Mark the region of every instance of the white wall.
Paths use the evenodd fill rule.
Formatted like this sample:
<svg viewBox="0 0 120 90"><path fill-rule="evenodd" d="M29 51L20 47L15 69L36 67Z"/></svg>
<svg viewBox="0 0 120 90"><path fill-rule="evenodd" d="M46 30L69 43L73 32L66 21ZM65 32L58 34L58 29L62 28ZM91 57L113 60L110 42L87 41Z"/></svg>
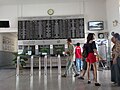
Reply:
<svg viewBox="0 0 120 90"><path fill-rule="evenodd" d="M111 41L111 36L112 38L111 32L120 33L120 14L119 10L120 12L119 8L120 10L119 6L120 0L106 0L106 4L107 18L107 22L108 24L107 25L110 36L109 34L109 42L110 40L109 44L110 43L109 47L112 47L113 45L113 43ZM116 20L118 21L118 24L115 26L113 26L113 21Z"/></svg>
<svg viewBox="0 0 120 90"><path fill-rule="evenodd" d="M89 0L91 1L86 1L85 4L85 11L86 19L89 20L95 20L93 19L98 20L106 20L106 0L93 1Z"/></svg>
<svg viewBox="0 0 120 90"><path fill-rule="evenodd" d="M111 32L116 32L120 33L120 20L119 7L119 0L106 0L106 6L107 16L108 30L111 34ZM113 22L114 20L118 20L119 24L117 26L113 26Z"/></svg>
<svg viewBox="0 0 120 90"><path fill-rule="evenodd" d="M22 10L22 15L25 16L29 17L30 16L50 16L47 14L47 10L51 8L54 9L54 13L55 12L53 16L69 15L78 15L83 14L83 10L82 12L83 8L83 6L82 2L76 3L77 2L71 3L67 2L69 3L63 3L49 4L37 4L27 5L23 5Z"/></svg>
<svg viewBox="0 0 120 90"><path fill-rule="evenodd" d="M0 8L0 20L3 21L1 20L6 20L10 21L10 28L5 29L7 28L0 28L0 32L17 32L17 15L18 17L17 12L17 5L1 5Z"/></svg>
<svg viewBox="0 0 120 90"><path fill-rule="evenodd" d="M87 34L91 32L96 34L96 38L97 38L98 32L107 32L108 31L107 27L107 23L106 10L106 0L84 0L86 1L85 4L85 8L84 12L85 18L85 23L86 35L87 37ZM104 21L104 30L98 31L88 31L88 29L87 25L88 21L98 21L96 20L100 21L98 20L103 21Z"/></svg>
<svg viewBox="0 0 120 90"><path fill-rule="evenodd" d="M24 17L41 16L50 16L47 14L47 10L51 8L54 9L55 12L53 16L70 15L77 15L84 14L85 18L86 25L87 27L87 21L92 20L102 20L106 22L106 0L85 0L85 6L82 1L78 2L79 1L73 2L55 3L39 4L31 4L15 5L6 5L0 6L0 20L10 20L11 27L10 30L6 30L12 32L11 31L13 30L13 33L17 28L17 17ZM0 30L1 32L5 31L5 29ZM87 28L88 27L84 28L87 29ZM106 28L105 29L106 31Z"/></svg>

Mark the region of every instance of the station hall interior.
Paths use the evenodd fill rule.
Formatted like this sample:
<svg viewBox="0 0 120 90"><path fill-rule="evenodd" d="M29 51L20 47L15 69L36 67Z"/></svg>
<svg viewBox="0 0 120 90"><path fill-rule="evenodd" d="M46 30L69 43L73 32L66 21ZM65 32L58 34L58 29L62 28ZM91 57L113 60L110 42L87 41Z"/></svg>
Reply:
<svg viewBox="0 0 120 90"><path fill-rule="evenodd" d="M114 86L111 81L111 56L113 44L111 41L112 33L120 33L120 0L0 0L0 90L89 90L119 90L120 88L119 86ZM98 53L103 57L103 62L97 62L97 68L98 80L101 84L101 87L96 87L93 81L91 84L87 84L87 73L85 76L85 80L80 80L74 77L74 73L70 69L68 77L64 78L61 77L65 70L67 57L64 53L68 48L67 41L68 37L72 39L72 43L75 47L79 41L81 49L86 42L88 33L95 33L95 41ZM92 77L92 70L90 74Z"/></svg>

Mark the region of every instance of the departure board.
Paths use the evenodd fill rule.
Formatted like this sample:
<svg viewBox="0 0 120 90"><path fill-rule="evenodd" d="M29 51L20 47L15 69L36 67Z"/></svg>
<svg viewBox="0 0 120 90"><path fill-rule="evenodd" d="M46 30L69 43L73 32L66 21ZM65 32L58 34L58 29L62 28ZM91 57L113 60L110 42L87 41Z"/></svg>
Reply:
<svg viewBox="0 0 120 90"><path fill-rule="evenodd" d="M52 19L48 20L19 20L18 23L18 40L36 40L51 39L64 39L71 38L75 39L76 38L83 38L85 37L84 28L84 18L77 18L73 19L58 19L50 20Z"/></svg>

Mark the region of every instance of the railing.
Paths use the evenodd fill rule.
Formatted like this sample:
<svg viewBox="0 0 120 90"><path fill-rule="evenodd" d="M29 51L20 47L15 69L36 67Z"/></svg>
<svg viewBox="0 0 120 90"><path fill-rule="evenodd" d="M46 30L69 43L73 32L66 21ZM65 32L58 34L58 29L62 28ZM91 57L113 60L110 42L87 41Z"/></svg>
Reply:
<svg viewBox="0 0 120 90"><path fill-rule="evenodd" d="M30 63L31 61L30 68L30 76L33 76L33 69L34 65L33 67L34 58L38 58L39 60L39 77L41 74L41 57L40 56L32 55L30 59L31 60ZM47 75L47 63L48 59L46 54L44 57L44 75ZM58 67L58 74L61 75L61 59L59 54L58 57L55 59L57 59ZM16 76L19 76L20 73L19 72L20 60L20 56L18 56L17 59L17 65L16 72ZM52 58L50 58L50 72L53 72L51 71L52 69Z"/></svg>

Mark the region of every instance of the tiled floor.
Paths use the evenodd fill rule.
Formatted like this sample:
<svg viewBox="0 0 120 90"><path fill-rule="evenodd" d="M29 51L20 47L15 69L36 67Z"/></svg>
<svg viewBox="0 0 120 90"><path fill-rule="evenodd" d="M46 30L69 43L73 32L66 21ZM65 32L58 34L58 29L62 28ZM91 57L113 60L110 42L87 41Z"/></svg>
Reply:
<svg viewBox="0 0 120 90"><path fill-rule="evenodd" d="M47 75L44 75L44 73L43 69L41 75L36 68L34 71L34 75L32 76L30 76L30 70L28 69L24 70L20 72L20 76L16 76L15 71L14 69L4 69L0 70L0 90L120 90L120 87L116 86L113 85L110 80L110 72L109 70L99 71L98 72L98 79L99 81L102 85L99 87L94 86L94 83L88 84L87 83L87 79L86 79L83 81L73 77L74 76L70 75L66 78L61 78L61 75L58 75L58 73L57 69L53 68L55 69L52 69L52 73L50 73L48 69L47 73L48 71ZM62 67L62 71L63 73L63 69Z"/></svg>

